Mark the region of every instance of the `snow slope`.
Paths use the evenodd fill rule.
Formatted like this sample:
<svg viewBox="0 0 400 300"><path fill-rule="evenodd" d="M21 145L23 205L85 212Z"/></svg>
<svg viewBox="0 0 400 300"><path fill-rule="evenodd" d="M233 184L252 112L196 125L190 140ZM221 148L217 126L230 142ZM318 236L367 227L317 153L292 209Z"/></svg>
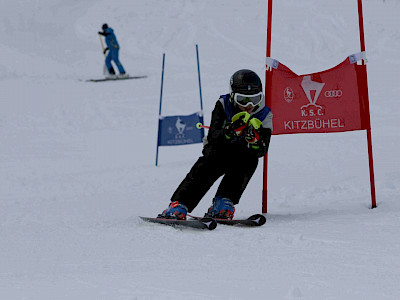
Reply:
<svg viewBox="0 0 400 300"><path fill-rule="evenodd" d="M54 0L3 0L0 15L0 90L0 300L95 299L133 300L154 299L400 299L400 264L399 211L400 173L398 116L399 102L400 1L363 0L378 209L371 210L365 132L319 135L273 136L269 153L269 211L266 225L260 228L232 228L221 226L211 232L175 229L139 221L138 215L155 216L167 206L172 193L201 153L201 145L160 148L159 167L154 166L155 160L162 54L166 52L163 115L189 114L199 110L195 45L199 44L205 118L207 124L218 95L228 92L229 75L241 68L249 68L264 76L267 1L221 0L138 0L134 1ZM332 67L359 49L358 25L356 0L283 0L274 2L272 55L299 74L314 72ZM130 75L148 75L146 79L96 84L80 81L102 75L103 58L97 33L104 21L114 28L121 45L120 58ZM262 160L236 211L236 216L244 217L261 210ZM216 190L216 184L193 213L201 216L207 209Z"/></svg>

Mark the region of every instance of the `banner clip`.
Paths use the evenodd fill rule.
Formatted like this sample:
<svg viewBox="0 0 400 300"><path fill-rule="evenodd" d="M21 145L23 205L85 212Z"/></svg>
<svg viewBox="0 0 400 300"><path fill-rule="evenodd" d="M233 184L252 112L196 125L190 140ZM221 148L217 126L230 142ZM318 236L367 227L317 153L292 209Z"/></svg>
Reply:
<svg viewBox="0 0 400 300"><path fill-rule="evenodd" d="M357 61L364 60L365 64L366 63L368 62L366 58L366 53L365 51L361 51L363 52L356 53L349 56L350 63L353 64L357 62Z"/></svg>
<svg viewBox="0 0 400 300"><path fill-rule="evenodd" d="M277 69L279 65L279 61L274 59L270 57L266 57L266 69L270 71L272 71L272 68Z"/></svg>

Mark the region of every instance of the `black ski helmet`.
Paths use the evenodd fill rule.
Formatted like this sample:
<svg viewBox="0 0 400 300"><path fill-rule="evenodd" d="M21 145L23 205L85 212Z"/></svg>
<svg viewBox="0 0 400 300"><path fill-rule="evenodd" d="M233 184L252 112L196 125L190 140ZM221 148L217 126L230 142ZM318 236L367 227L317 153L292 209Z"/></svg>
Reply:
<svg viewBox="0 0 400 300"><path fill-rule="evenodd" d="M107 29L108 27L108 23L107 25L106 23L102 25L102 29L103 31Z"/></svg>
<svg viewBox="0 0 400 300"><path fill-rule="evenodd" d="M252 95L257 94L263 91L261 79L259 77L256 73L250 70L246 69L241 69L243 70L239 70L232 75L230 79L230 86L231 96L233 97L235 93L243 94L248 95Z"/></svg>

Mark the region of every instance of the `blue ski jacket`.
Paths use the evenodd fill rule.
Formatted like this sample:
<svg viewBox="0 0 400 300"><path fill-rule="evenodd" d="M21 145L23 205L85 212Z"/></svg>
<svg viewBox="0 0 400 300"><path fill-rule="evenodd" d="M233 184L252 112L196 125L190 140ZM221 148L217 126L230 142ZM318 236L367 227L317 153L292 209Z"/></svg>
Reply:
<svg viewBox="0 0 400 300"><path fill-rule="evenodd" d="M112 28L109 27L104 31L105 39L106 44L110 51L119 49L119 45L116 37Z"/></svg>

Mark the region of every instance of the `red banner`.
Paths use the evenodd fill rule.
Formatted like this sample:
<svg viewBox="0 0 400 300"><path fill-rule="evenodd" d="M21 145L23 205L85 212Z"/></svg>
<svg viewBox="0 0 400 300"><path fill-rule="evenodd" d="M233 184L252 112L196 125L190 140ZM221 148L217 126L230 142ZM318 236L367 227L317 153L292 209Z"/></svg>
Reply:
<svg viewBox="0 0 400 300"><path fill-rule="evenodd" d="M313 74L297 75L284 65L275 60L269 60L267 67L273 68L268 77L271 81L268 85L269 89L267 98L268 106L272 109L274 124L273 134L316 133L340 132L367 129L369 125L369 114L366 70L365 65L358 65L357 60L362 59L362 53L347 57L343 62L331 69Z"/></svg>

